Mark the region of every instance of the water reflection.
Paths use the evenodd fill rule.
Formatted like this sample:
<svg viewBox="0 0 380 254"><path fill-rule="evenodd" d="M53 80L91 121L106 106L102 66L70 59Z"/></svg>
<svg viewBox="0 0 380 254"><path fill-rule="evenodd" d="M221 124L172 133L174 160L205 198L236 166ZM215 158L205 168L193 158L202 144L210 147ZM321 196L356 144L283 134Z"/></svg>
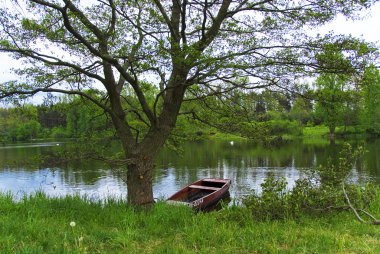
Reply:
<svg viewBox="0 0 380 254"><path fill-rule="evenodd" d="M335 160L342 145L338 143L330 145L327 141L314 144L307 144L300 142L292 142L276 148L268 148L247 142L235 143L233 147L227 142L215 142L205 142L189 143L185 145L181 155L169 150L164 150L157 160L154 181L154 192L156 198L164 198L175 192L183 186L198 179L208 177L228 178L232 180L230 191L232 198L247 195L252 188L260 192L260 185L269 174L285 177L289 184L289 189L293 186L295 181L304 175L304 170L321 164L325 164L328 158ZM34 158L56 150L68 148L69 144L52 142L48 143L16 144L0 147L0 191L5 192L10 191L19 197L40 190L52 196L75 194L84 195L92 199L103 199L107 197L125 198L127 194L126 185L112 171L108 166L96 161L78 161L67 163L58 167L48 167L37 162ZM380 140L365 143L365 147L368 151L362 160L358 162L352 173L352 180L357 181L366 181L371 178L380 183L380 159L378 155L380 151ZM354 147L359 142L352 142Z"/></svg>
<svg viewBox="0 0 380 254"><path fill-rule="evenodd" d="M47 168L33 171L21 170L4 170L0 172L0 192L12 192L18 199L24 195L38 191L42 191L50 196L61 196L78 194L94 200L104 199L108 197L119 198L126 198L126 187L124 183L113 175L110 170L104 170L98 169L99 177L93 180L91 184L83 180L83 174L80 172L65 172L58 168L54 169Z"/></svg>

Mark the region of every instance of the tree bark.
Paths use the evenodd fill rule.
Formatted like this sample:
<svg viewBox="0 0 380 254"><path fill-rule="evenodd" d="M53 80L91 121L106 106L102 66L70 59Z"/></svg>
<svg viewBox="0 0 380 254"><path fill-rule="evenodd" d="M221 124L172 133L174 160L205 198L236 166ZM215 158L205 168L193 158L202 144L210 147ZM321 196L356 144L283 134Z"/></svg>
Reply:
<svg viewBox="0 0 380 254"><path fill-rule="evenodd" d="M330 141L333 140L335 140L335 126L330 126L329 129L329 137Z"/></svg>
<svg viewBox="0 0 380 254"><path fill-rule="evenodd" d="M127 184L128 195L127 199L129 204L133 206L140 206L149 208L154 203L153 194L153 172L154 170L153 157L149 156L141 156L132 160L134 161L127 166L127 179L123 179Z"/></svg>

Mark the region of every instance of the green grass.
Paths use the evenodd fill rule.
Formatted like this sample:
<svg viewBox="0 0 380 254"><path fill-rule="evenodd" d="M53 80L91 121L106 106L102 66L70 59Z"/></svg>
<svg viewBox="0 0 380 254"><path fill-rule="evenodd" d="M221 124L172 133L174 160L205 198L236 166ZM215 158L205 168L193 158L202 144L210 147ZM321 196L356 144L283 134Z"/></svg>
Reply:
<svg viewBox="0 0 380 254"><path fill-rule="evenodd" d="M11 195L0 194L0 253L168 253L356 253L380 253L380 227L358 223L350 212L329 215L321 218L303 217L297 220L264 222L255 222L246 209L236 207L208 213L196 213L186 207L174 207L158 202L150 212L137 211L128 206L122 201L109 200L103 204L75 197L57 198L48 198L43 194L27 197L18 202L14 202ZM371 208L371 212L380 218L380 197ZM71 227L69 222L75 222L75 226Z"/></svg>
<svg viewBox="0 0 380 254"><path fill-rule="evenodd" d="M215 134L214 135L210 135L207 137L209 140L213 140L230 141L244 141L248 139L246 138L238 135L232 134L219 132L215 132Z"/></svg>
<svg viewBox="0 0 380 254"><path fill-rule="evenodd" d="M304 127L303 130L303 138L319 138L323 137L328 136L329 130L327 126L320 125L318 126L308 127Z"/></svg>

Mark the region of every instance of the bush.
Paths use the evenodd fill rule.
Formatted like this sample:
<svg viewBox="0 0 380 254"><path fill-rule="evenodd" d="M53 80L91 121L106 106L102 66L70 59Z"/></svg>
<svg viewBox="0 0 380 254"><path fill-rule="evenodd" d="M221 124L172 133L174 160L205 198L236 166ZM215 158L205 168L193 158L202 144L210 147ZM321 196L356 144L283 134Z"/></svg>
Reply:
<svg viewBox="0 0 380 254"><path fill-rule="evenodd" d="M358 148L354 152L349 144L345 144L341 152L337 165L333 165L331 161L325 166L319 167L314 170L310 171L306 178L297 180L295 186L292 190L287 191L287 183L284 178L280 178L276 179L273 175L269 175L265 182L261 185L262 189L261 196L255 191L243 200L244 205L251 210L253 218L257 220L271 220L296 218L302 215L321 215L330 211L339 211L348 209L342 186L344 183L346 192L354 206L363 209L369 205L376 197L379 187L369 184L362 186L345 183L354 163L358 157L363 154L363 148Z"/></svg>
<svg viewBox="0 0 380 254"><path fill-rule="evenodd" d="M374 136L380 136L380 124L375 124L371 127L369 127L366 129L366 133L369 135Z"/></svg>
<svg viewBox="0 0 380 254"><path fill-rule="evenodd" d="M64 127L60 126L58 127L53 127L51 130L51 134L50 134L52 138L68 138L69 136L68 132Z"/></svg>
<svg viewBox="0 0 380 254"><path fill-rule="evenodd" d="M233 125L233 127L230 126L230 130L234 132L238 132L240 136L246 137L252 139L264 140L269 139L272 137L279 136L286 134L296 135L297 136L302 135L302 127L297 121L281 120L272 120L264 122L241 122Z"/></svg>
<svg viewBox="0 0 380 254"><path fill-rule="evenodd" d="M297 121L281 120L272 120L267 123L269 123L270 133L272 135L281 135L285 134L302 135L302 126Z"/></svg>
<svg viewBox="0 0 380 254"><path fill-rule="evenodd" d="M41 128L39 123L35 120L31 120L23 123L19 123L15 128L11 129L7 135L8 135L8 139L12 141L26 141L35 138L37 138Z"/></svg>
<svg viewBox="0 0 380 254"><path fill-rule="evenodd" d="M290 191L286 191L287 183L283 178L276 179L270 175L261 186L263 190L260 196L255 192L244 199L243 203L251 212L254 219L260 221L271 220L295 219L304 215L319 216L334 211L343 211L349 208L346 203L342 189L329 186L318 186L308 179L302 179L297 181L294 188ZM362 186L351 184L345 186L346 192L354 206L363 209L369 206L375 198L379 188L374 185L369 184Z"/></svg>

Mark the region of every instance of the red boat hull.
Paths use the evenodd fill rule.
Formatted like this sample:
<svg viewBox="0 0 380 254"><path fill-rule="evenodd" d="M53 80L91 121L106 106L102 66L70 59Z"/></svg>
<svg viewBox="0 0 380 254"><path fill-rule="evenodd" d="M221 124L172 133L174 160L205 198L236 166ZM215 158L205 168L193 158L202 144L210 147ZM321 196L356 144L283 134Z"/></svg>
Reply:
<svg viewBox="0 0 380 254"><path fill-rule="evenodd" d="M168 203L179 204L183 204L191 207L195 209L205 209L217 203L223 198L228 195L228 191L231 184L231 180L227 179L204 178L188 185L167 199Z"/></svg>

